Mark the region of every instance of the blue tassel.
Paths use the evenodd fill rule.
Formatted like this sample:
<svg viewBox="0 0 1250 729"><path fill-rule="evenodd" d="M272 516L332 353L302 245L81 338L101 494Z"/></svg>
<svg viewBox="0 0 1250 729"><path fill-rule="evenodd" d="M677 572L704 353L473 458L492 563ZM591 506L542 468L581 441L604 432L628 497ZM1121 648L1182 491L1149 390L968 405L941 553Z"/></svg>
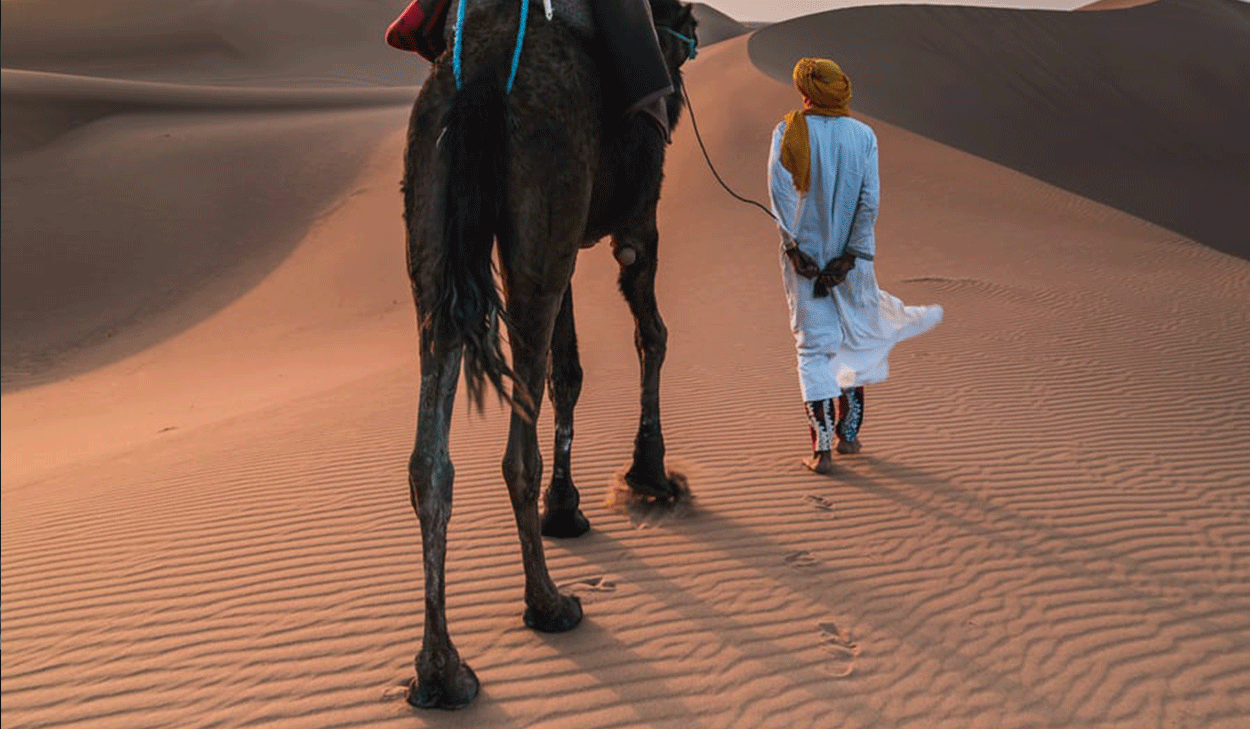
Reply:
<svg viewBox="0 0 1250 729"><path fill-rule="evenodd" d="M453 70L457 90L463 86L462 73L462 38L466 5L466 0L459 0L458 10L453 49ZM510 93L516 78L528 20L529 0L521 0L521 13L508 82L506 88L506 93Z"/></svg>
<svg viewBox="0 0 1250 729"><path fill-rule="evenodd" d="M506 88L506 93L510 94L512 88L517 74L521 52L525 35L529 10L529 0L520 0L521 5L520 18L511 66L510 74Z"/></svg>
<svg viewBox="0 0 1250 729"><path fill-rule="evenodd" d="M461 61L462 41L462 34L464 22L466 6L466 0L459 0L453 50L453 70L457 90L462 87L462 65Z"/></svg>

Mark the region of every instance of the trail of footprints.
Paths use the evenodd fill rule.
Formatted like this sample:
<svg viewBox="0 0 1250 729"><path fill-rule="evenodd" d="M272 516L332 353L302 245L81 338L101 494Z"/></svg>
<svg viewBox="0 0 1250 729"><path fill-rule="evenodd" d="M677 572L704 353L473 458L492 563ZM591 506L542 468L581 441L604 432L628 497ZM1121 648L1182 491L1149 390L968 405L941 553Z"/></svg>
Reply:
<svg viewBox="0 0 1250 729"><path fill-rule="evenodd" d="M860 650L849 634L832 622L821 622L817 624L819 645L829 656L829 662L825 667L828 672L839 678L851 676ZM572 595L583 596L599 593L611 593L616 591L616 583L604 574L565 582L558 585L561 592ZM786 554L783 559L786 565L798 570L807 570L820 566L820 561L808 550L799 550ZM834 502L827 497L815 494L808 494L803 497L803 502L813 509L831 516L834 510ZM405 683L390 686L382 691L382 702L395 702L406 697L409 684Z"/></svg>
<svg viewBox="0 0 1250 729"><path fill-rule="evenodd" d="M800 550L786 554L783 561L788 566L798 569L812 568L819 564L819 560L808 550ZM816 494L805 494L802 499L805 504L816 511L824 513L832 518L834 510L834 502L830 498Z"/></svg>
<svg viewBox="0 0 1250 729"><path fill-rule="evenodd" d="M835 622L826 621L817 623L819 645L830 658L825 668L834 676L840 678L851 676L853 672L860 649L848 630L841 629ZM787 566L803 571L812 569L820 565L819 559L809 550L798 550L787 554L783 559ZM832 517L835 507L833 500L827 497L816 494L805 494L802 501L809 507Z"/></svg>

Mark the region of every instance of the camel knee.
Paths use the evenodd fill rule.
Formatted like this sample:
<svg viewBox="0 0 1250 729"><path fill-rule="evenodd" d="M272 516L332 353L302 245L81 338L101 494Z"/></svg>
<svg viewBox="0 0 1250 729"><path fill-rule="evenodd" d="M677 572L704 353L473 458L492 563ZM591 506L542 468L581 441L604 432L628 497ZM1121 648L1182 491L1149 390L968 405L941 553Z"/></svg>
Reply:
<svg viewBox="0 0 1250 729"><path fill-rule="evenodd" d="M646 357L647 361L657 361L662 362L666 354L668 335L667 328L657 316L652 322L639 322L636 339L636 346L640 354Z"/></svg>
<svg viewBox="0 0 1250 729"><path fill-rule="evenodd" d="M450 516L454 475L454 466L446 456L440 458L414 452L410 458L408 472L412 505L422 523L445 522Z"/></svg>
<svg viewBox="0 0 1250 729"><path fill-rule="evenodd" d="M550 392L552 401L556 408L558 417L565 411L571 409L576 403L580 396L583 382L583 370L577 362L553 363Z"/></svg>
<svg viewBox="0 0 1250 729"><path fill-rule="evenodd" d="M654 323L649 349L658 354L662 355L667 351L668 331L664 323L657 318Z"/></svg>
<svg viewBox="0 0 1250 729"><path fill-rule="evenodd" d="M580 394L582 388L584 377L584 372L579 363L575 361L565 366L563 374L563 384L566 390L574 397Z"/></svg>
<svg viewBox="0 0 1250 729"><path fill-rule="evenodd" d="M535 448L529 455L511 450L503 458L502 469L504 478L515 501L523 503L536 502L539 494L542 468L541 456Z"/></svg>

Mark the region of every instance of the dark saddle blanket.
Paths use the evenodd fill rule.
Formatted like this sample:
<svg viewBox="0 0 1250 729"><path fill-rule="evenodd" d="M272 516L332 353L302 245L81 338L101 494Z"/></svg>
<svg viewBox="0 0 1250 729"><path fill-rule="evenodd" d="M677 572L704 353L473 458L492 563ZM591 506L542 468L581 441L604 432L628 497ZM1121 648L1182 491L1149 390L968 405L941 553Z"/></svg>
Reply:
<svg viewBox="0 0 1250 729"><path fill-rule="evenodd" d="M647 0L552 0L554 16L559 17L606 51L604 71L614 76L622 89L626 108L672 90L672 84L657 39ZM387 30L386 41L391 46L418 54L432 62L447 50L459 0L413 0ZM468 0L466 7L470 9L484 0Z"/></svg>

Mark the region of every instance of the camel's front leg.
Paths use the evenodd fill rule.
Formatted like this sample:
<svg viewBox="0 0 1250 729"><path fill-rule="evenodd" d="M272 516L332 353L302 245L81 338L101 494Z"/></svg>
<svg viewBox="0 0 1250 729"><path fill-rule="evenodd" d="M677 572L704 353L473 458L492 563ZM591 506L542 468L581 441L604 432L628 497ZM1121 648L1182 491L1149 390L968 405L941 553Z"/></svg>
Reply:
<svg viewBox="0 0 1250 729"><path fill-rule="evenodd" d="M421 382L416 443L409 464L410 495L421 524L425 585L425 616L422 648L416 659L417 678L410 687L408 701L417 707L451 709L466 705L478 694L479 682L472 670L460 658L449 636L445 612L445 559L448 522L451 514L454 471L448 448L449 428L459 374L460 350L436 351L428 336L422 335Z"/></svg>
<svg viewBox="0 0 1250 729"><path fill-rule="evenodd" d="M571 450L573 438L573 415L581 390L583 374L579 359L573 312L573 297L570 285L565 292L553 332L548 376L555 415L555 429L554 458L551 481L545 498L545 511L542 522L542 534L549 537L568 538L580 536L590 529L590 523L579 508L580 497L571 476Z"/></svg>
<svg viewBox="0 0 1250 729"><path fill-rule="evenodd" d="M617 249L631 248L638 253L632 265L621 265L619 284L636 321L635 342L641 368L641 411L632 464L625 477L626 481L636 495L662 499L675 499L681 494L665 467L665 450L660 417L660 377L667 346L667 330L660 315L655 295L655 279L657 267L658 234L654 221L654 205L645 222L638 225L636 231L618 234Z"/></svg>

